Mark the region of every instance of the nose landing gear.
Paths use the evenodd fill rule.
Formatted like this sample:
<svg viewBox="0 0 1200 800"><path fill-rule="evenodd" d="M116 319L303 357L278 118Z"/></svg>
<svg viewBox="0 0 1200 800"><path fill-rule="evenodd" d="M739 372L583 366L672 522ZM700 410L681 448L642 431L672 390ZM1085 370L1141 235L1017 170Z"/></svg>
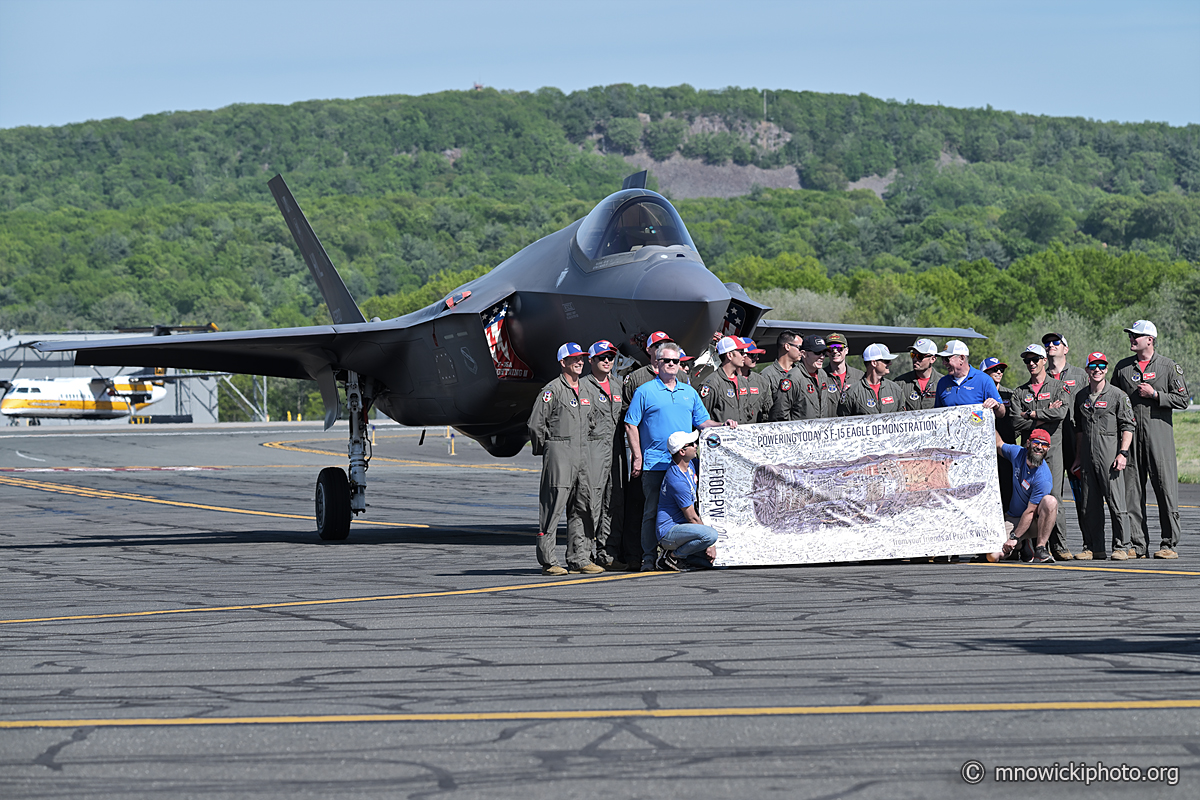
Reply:
<svg viewBox="0 0 1200 800"><path fill-rule="evenodd" d="M327 541L339 541L348 538L352 516L366 511L366 473L370 461L369 442L366 433L370 399L365 397L356 372L348 371L346 383L346 393L349 421L349 480L345 471L337 467L327 467L320 472L315 489L315 514L318 537Z"/></svg>

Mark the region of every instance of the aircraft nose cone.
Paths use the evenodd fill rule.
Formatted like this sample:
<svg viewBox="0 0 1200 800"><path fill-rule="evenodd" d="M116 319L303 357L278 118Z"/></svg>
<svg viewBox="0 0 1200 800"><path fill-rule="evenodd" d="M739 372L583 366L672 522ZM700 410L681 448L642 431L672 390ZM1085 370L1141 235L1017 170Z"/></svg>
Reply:
<svg viewBox="0 0 1200 800"><path fill-rule="evenodd" d="M643 274L633 292L633 300L648 330L664 330L691 354L698 355L711 339L713 331L719 328L730 303L729 292L717 277L699 262L671 254L665 258L658 258Z"/></svg>

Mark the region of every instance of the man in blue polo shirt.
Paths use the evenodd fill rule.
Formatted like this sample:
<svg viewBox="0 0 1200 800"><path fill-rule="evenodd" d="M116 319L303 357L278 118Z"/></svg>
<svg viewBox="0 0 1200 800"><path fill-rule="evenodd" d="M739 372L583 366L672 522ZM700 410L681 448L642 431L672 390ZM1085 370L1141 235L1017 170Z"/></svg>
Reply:
<svg viewBox="0 0 1200 800"><path fill-rule="evenodd" d="M946 343L945 349L937 354L942 357L947 374L938 381L935 408L978 404L982 404L985 409L991 409L997 418L1003 417L1006 411L994 381L984 373L970 366L968 359L969 351L965 343L959 340L951 340Z"/></svg>
<svg viewBox="0 0 1200 800"><path fill-rule="evenodd" d="M642 571L653 571L656 565L657 547L656 525L659 497L664 476L672 461L668 445L669 436L677 431L713 427L722 424L712 420L695 389L678 379L681 351L677 344L670 342L661 345L654 357L659 372L654 379L637 388L625 417L625 428L632 456L631 478L640 478L645 499L640 535L642 550ZM737 427L736 420L728 420L725 425Z"/></svg>
<svg viewBox="0 0 1200 800"><path fill-rule="evenodd" d="M1013 495L1005 515L1009 538L1001 554L994 554L992 561L1011 554L1015 557L1019 548L1022 560L1040 563L1053 563L1054 559L1048 551L1047 544L1057 516L1058 501L1052 493L1052 479L1049 467L1045 460L1051 445L1051 435L1040 427L1029 434L1025 447L1004 443L997 434L996 439L998 453L1003 456L1013 465ZM1031 545L1036 536L1036 547Z"/></svg>

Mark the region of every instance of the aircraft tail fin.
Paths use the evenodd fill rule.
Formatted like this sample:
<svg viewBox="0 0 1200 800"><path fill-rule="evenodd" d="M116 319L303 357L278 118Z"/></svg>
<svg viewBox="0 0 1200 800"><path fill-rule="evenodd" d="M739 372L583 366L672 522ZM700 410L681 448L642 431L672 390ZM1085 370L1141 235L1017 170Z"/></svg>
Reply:
<svg viewBox="0 0 1200 800"><path fill-rule="evenodd" d="M277 174L268 185L312 275L317 282L335 324L363 323L365 319L316 236L281 175Z"/></svg>
<svg viewBox="0 0 1200 800"><path fill-rule="evenodd" d="M640 189L645 189L647 181L648 171L644 170L626 177L623 182L622 191L633 188Z"/></svg>

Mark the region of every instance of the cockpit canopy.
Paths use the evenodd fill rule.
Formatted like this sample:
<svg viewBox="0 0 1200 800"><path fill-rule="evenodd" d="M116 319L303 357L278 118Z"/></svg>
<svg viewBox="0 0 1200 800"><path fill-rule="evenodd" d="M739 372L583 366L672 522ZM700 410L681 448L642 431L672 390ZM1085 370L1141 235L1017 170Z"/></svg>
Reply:
<svg viewBox="0 0 1200 800"><path fill-rule="evenodd" d="M576 230L575 239L578 251L590 264L591 268L602 268L635 259L638 251L647 246L688 248L695 255L696 248L681 219L671 204L659 194L643 189L628 189L613 194L603 200L587 215Z"/></svg>

